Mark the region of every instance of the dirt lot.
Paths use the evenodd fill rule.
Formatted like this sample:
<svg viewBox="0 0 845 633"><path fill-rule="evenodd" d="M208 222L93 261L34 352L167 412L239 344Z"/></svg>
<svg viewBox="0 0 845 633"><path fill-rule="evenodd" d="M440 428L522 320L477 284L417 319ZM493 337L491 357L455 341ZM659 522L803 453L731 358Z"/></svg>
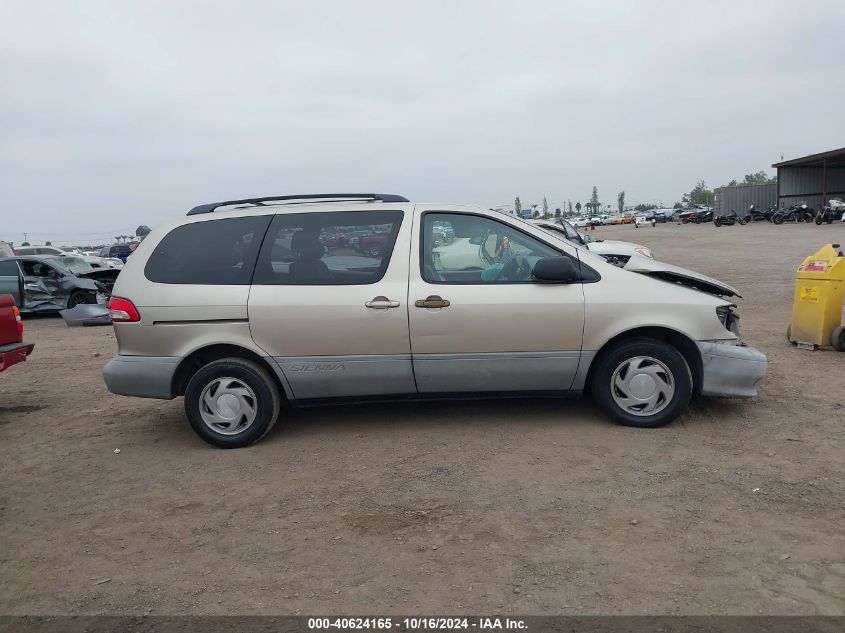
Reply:
<svg viewBox="0 0 845 633"><path fill-rule="evenodd" d="M537 400L351 406L295 411L258 446L237 451L219 451L200 442L183 419L182 403L128 399L107 394L99 370L116 349L110 328L68 330L58 318L29 319L25 331L37 347L30 361L0 375L0 526L0 614L63 614L510 613L521 614L845 614L845 353L799 351L786 343L794 272L802 258L829 240L845 243L845 226L776 226L761 223L744 227L676 226L601 228L595 235L637 241L651 247L659 258L726 280L746 294L740 306L745 340L770 356L770 374L757 400L737 402L697 399L680 421L658 431L621 428L604 420L588 402Z"/></svg>

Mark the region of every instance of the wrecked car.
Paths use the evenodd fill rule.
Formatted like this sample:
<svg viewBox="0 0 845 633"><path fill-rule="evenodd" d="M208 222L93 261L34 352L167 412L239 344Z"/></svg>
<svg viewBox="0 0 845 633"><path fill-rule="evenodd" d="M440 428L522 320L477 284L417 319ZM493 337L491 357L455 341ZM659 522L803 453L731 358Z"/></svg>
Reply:
<svg viewBox="0 0 845 633"><path fill-rule="evenodd" d="M700 274L634 254L621 269L597 254L517 217L479 207L417 204L391 194L323 194L252 199L206 204L154 230L131 257L118 278L109 306L119 352L104 368L105 384L113 394L166 399L183 396L187 419L199 437L218 447L233 448L258 442L286 412L281 405L341 399L500 395L518 393L577 395L590 391L597 406L619 424L650 429L665 425L683 413L692 395L752 398L766 375L765 355L741 343L733 287ZM343 231L385 234L379 253L361 257L335 249L328 253L320 238Z"/></svg>
<svg viewBox="0 0 845 633"><path fill-rule="evenodd" d="M79 259L69 256L60 258L44 256L18 256L9 258L0 259L0 293L11 294L20 308L21 313L55 312L87 303L98 303L98 293L105 295L106 289L113 285L119 271L115 270L93 271L97 273L111 273L114 277L102 283L90 276L90 272L74 273L71 267L64 265L67 259Z"/></svg>

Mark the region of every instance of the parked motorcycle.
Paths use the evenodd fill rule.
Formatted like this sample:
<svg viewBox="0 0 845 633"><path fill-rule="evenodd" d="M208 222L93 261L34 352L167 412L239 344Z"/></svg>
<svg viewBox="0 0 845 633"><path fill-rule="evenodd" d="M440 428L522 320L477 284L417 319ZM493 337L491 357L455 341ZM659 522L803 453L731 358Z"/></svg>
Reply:
<svg viewBox="0 0 845 633"><path fill-rule="evenodd" d="M779 225L785 222L812 222L816 215L815 210L804 203L793 205L786 210L777 212L772 217L772 222Z"/></svg>
<svg viewBox="0 0 845 633"><path fill-rule="evenodd" d="M767 210L763 210L757 209L755 205L751 204L748 209L744 218L746 222L757 221L770 221L773 214L777 209L776 205Z"/></svg>
<svg viewBox="0 0 845 633"><path fill-rule="evenodd" d="M745 225L748 221L743 217L738 216L734 210L732 209L730 213L723 216L717 216L713 218L714 225L718 227L725 225L726 226L737 224L741 225Z"/></svg>
<svg viewBox="0 0 845 633"><path fill-rule="evenodd" d="M815 223L818 225L825 223L829 224L845 216L845 203L837 199L831 199L827 205L822 207L822 208L815 218Z"/></svg>

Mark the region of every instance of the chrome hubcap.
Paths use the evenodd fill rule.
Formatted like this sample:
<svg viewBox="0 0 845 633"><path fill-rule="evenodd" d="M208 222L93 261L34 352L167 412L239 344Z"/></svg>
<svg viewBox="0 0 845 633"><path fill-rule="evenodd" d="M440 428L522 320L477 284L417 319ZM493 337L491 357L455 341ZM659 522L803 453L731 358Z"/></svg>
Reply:
<svg viewBox="0 0 845 633"><path fill-rule="evenodd" d="M672 400L675 390L673 375L666 365L653 357L639 356L625 360L617 367L612 376L611 383L611 392L615 403L627 413L638 416L650 416L658 413L667 407Z"/></svg>
<svg viewBox="0 0 845 633"><path fill-rule="evenodd" d="M255 420L257 407L255 394L250 387L240 380L232 377L216 378L208 384L201 393L199 411L203 421L211 430L224 435L234 435L242 432L249 428Z"/></svg>

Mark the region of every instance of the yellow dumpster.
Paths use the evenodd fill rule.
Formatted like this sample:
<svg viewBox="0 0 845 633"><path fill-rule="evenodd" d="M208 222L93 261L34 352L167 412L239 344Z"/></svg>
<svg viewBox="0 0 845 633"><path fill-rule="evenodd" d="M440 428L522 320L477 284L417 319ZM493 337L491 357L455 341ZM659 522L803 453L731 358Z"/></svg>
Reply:
<svg viewBox="0 0 845 633"><path fill-rule="evenodd" d="M840 244L827 244L814 254L806 258L799 268L796 277L792 317L788 333L789 340L803 347L811 347L830 345L840 351L845 351L845 332L842 327L843 298L845 298L845 257L839 249Z"/></svg>

